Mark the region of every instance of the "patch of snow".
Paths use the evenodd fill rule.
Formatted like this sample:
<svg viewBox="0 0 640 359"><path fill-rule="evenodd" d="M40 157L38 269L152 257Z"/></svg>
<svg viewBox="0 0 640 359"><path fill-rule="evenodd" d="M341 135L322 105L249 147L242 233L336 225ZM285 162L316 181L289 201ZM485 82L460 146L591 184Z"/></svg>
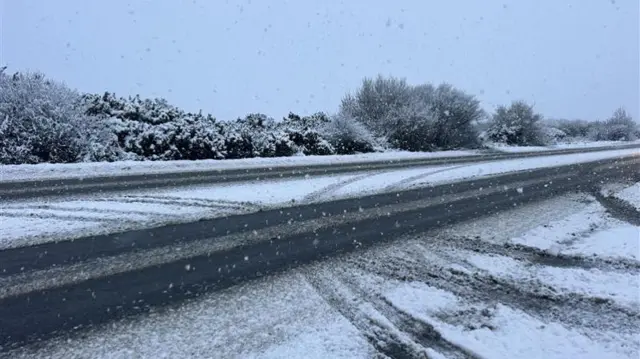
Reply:
<svg viewBox="0 0 640 359"><path fill-rule="evenodd" d="M559 219L532 229L519 236L512 238L512 242L549 251L554 255L563 254L586 256L594 256L640 260L640 228L612 218L606 213L606 209L597 203L592 203L582 210Z"/></svg>
<svg viewBox="0 0 640 359"><path fill-rule="evenodd" d="M0 248L9 247L15 245L16 239L26 238L34 236L39 236L43 237L55 235L62 233L72 233L85 231L89 229L96 228L102 225L100 222L94 222L65 220L46 218L5 217L0 215Z"/></svg>
<svg viewBox="0 0 640 359"><path fill-rule="evenodd" d="M421 282L403 282L398 284L395 288L388 289L383 295L396 307L408 313L423 312L426 314L432 315L440 311L453 308L458 304L459 300L455 295L447 291L429 286Z"/></svg>
<svg viewBox="0 0 640 359"><path fill-rule="evenodd" d="M569 254L575 254L583 256L595 256L619 258L627 258L640 261L640 227L626 224L620 224L620 225L593 233L593 234L581 239L562 250L562 253Z"/></svg>
<svg viewBox="0 0 640 359"><path fill-rule="evenodd" d="M498 255L480 255L469 253L466 257L467 262L492 275L512 280L519 283L528 283L534 285L538 282L548 285L561 292L574 293L596 298L607 298L629 307L639 307L640 299L638 295L640 291L640 279L637 275L624 273L606 272L597 269L561 268L538 265L527 265L512 258Z"/></svg>
<svg viewBox="0 0 640 359"><path fill-rule="evenodd" d="M585 208L575 213L532 229L510 240L515 243L547 250L558 246L563 242L577 240L578 238L585 237L594 232L595 230L604 226L610 221L606 213L606 209L597 203L592 203Z"/></svg>
<svg viewBox="0 0 640 359"><path fill-rule="evenodd" d="M555 322L543 322L521 311L502 305L498 304L490 320L491 328L483 327L474 330L470 330L434 320L430 321L447 340L471 349L482 357L489 358L535 358L556 359L575 358L588 359L617 358L637 358L640 341L638 336L629 336L604 331L595 336L589 336Z"/></svg>
<svg viewBox="0 0 640 359"><path fill-rule="evenodd" d="M640 212L640 182L633 185L623 189L615 194L614 196L625 201L635 207Z"/></svg>

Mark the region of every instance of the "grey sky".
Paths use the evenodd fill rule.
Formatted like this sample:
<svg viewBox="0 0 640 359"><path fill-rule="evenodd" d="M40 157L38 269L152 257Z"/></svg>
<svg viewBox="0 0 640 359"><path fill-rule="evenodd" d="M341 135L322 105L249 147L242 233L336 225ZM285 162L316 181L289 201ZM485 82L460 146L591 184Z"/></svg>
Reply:
<svg viewBox="0 0 640 359"><path fill-rule="evenodd" d="M81 0L0 0L2 23L0 63L9 65L10 70L39 70L80 90L91 92L114 91L119 95L161 96L188 110L202 109L224 120L259 111L278 118L291 111L304 114L321 110L331 112L337 109L341 97L358 86L362 78L380 73L404 77L411 83L447 81L478 96L488 110L515 99L527 100L546 116L593 119L607 117L621 104L636 118L640 118L639 61L639 0L633 0L405 0L263 0L226 1L218 0L121 0L103 1Z"/></svg>

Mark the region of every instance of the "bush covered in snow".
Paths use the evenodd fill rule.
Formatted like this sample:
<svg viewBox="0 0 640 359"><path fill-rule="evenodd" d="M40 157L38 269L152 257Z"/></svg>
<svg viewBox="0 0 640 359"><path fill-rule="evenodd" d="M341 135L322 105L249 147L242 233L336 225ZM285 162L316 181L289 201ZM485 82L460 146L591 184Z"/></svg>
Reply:
<svg viewBox="0 0 640 359"><path fill-rule="evenodd" d="M488 139L494 142L503 143L510 145L527 146L544 145L546 142L546 137L541 123L542 117L540 114L534 112L533 107L522 101L515 101L509 107L499 106L492 118L491 123L487 131L487 135Z"/></svg>
<svg viewBox="0 0 640 359"><path fill-rule="evenodd" d="M9 164L51 162L56 163L83 161L111 160L121 158L121 153L109 145L110 135L104 131L104 124L98 118L85 115L82 99L80 94L61 83L47 79L41 73L16 73L8 76L4 71L0 71L0 163Z"/></svg>
<svg viewBox="0 0 640 359"><path fill-rule="evenodd" d="M614 112L613 116L605 121L564 120L564 119L546 121L545 125L549 127L553 127L563 131L566 135L566 139L575 140L608 141L631 141L640 137L640 126L628 115L624 109L620 108Z"/></svg>
<svg viewBox="0 0 640 359"><path fill-rule="evenodd" d="M592 137L594 140L623 141L632 141L637 139L638 129L638 125L632 118L623 108L618 108L610 118L603 122L596 123L592 131Z"/></svg>
<svg viewBox="0 0 640 359"><path fill-rule="evenodd" d="M378 142L374 137L372 133L362 124L353 118L343 113L339 113L331 117L330 121L325 124L322 131L335 150L335 154L349 154L375 152L380 147Z"/></svg>
<svg viewBox="0 0 640 359"><path fill-rule="evenodd" d="M343 116L354 119L364 125L376 135L386 137L393 146L402 149L416 151L462 148L474 148L479 146L478 134L473 124L484 117L479 101L475 97L444 83L436 87L430 84L415 86L408 85L404 79L379 76L375 79L364 78L361 86L354 95L349 94L343 98L340 110Z"/></svg>

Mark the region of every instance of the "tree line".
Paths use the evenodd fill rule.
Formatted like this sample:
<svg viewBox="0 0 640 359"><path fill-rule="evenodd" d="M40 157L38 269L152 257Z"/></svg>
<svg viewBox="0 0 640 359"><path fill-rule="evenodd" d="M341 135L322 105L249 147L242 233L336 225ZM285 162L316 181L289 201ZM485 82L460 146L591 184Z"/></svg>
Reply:
<svg viewBox="0 0 640 359"><path fill-rule="evenodd" d="M500 106L491 116L483 110L477 98L449 84L433 84L410 85L404 79L389 77L366 78L355 92L344 96L335 114L317 113L306 117L291 113L279 120L255 113L230 121L222 121L209 114L187 112L161 99L144 99L139 96L119 97L112 93L83 94L57 81L50 80L40 73L17 73L10 75L0 68L0 164L66 163L94 161L230 159L303 155L342 155L398 149L412 151L432 151L481 148L492 142L521 146L544 145L576 139L624 141L640 137L639 127L623 109L616 110L612 117L604 121L546 120L525 102L516 101L508 106Z"/></svg>

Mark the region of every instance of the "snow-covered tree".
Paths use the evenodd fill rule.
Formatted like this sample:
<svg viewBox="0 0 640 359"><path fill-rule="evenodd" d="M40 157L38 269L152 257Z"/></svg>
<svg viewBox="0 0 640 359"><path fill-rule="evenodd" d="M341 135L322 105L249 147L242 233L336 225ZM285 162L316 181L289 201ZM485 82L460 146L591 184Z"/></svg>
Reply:
<svg viewBox="0 0 640 359"><path fill-rule="evenodd" d="M402 149L416 151L475 147L479 146L478 136L474 123L483 118L484 114L477 99L448 84L442 84L436 87L430 84L414 86L408 85L404 79L378 77L374 79L364 79L362 85L354 95L347 95L342 101L340 112L345 117L354 119L364 125L376 135L386 137L393 146Z"/></svg>
<svg viewBox="0 0 640 359"><path fill-rule="evenodd" d="M407 84L406 80L393 77L384 77L381 75L374 79L368 78L363 79L361 86L353 95L349 94L344 97L342 101L340 110L346 117L350 117L363 124L377 135L387 136L398 119L398 114L410 106L412 98L411 90L411 86Z"/></svg>
<svg viewBox="0 0 640 359"><path fill-rule="evenodd" d="M534 111L532 106L522 101L515 101L508 107L502 106L498 107L492 118L490 126L487 132L487 136L491 141L513 145L525 146L534 145L545 145L545 136L540 123L542 116Z"/></svg>

